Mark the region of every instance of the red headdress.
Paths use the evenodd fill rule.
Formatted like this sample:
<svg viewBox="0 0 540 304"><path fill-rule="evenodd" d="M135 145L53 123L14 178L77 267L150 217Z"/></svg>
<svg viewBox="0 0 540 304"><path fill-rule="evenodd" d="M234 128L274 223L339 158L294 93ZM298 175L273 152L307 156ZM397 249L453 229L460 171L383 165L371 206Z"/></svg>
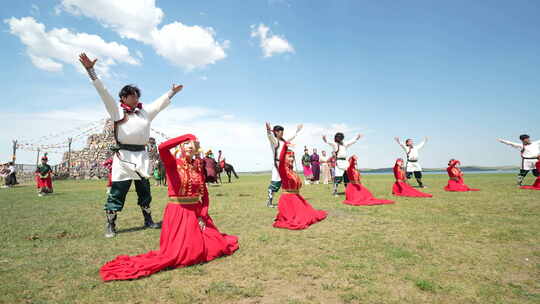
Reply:
<svg viewBox="0 0 540 304"><path fill-rule="evenodd" d="M460 164L460 161L455 159L451 159L449 162L449 166L451 167L455 167L456 165Z"/></svg>
<svg viewBox="0 0 540 304"><path fill-rule="evenodd" d="M43 161L48 161L47 153L45 153L45 155L40 159Z"/></svg>
<svg viewBox="0 0 540 304"><path fill-rule="evenodd" d="M403 165L403 160L402 158L398 158L395 163L395 165L399 166L400 167L404 166Z"/></svg>

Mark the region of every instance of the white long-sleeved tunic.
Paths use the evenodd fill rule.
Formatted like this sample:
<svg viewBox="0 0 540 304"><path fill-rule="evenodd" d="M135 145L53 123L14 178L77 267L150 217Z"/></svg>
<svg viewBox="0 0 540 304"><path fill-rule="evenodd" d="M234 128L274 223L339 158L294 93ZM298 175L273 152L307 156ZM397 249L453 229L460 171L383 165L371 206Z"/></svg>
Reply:
<svg viewBox="0 0 540 304"><path fill-rule="evenodd" d="M521 164L521 169L526 170L531 170L535 169L535 165L537 160L537 158L540 154L540 140L534 141L527 145L520 143L511 142L506 140L499 139L500 142L508 145L520 150L520 154L522 159Z"/></svg>
<svg viewBox="0 0 540 304"><path fill-rule="evenodd" d="M149 139L151 122L157 115L161 111L169 105L171 96L173 95L172 90L170 90L150 104L145 106L141 109L136 109L133 113L129 114L127 120L117 125L117 134L118 140L121 144L136 145L146 145ZM112 175L112 181L137 180L144 178L149 178L151 174L150 169L151 165L147 151L133 151L121 150L113 156ZM107 111L113 121L123 120L124 112L119 103L115 101L104 86L99 79L94 79L93 83L104 104Z"/></svg>

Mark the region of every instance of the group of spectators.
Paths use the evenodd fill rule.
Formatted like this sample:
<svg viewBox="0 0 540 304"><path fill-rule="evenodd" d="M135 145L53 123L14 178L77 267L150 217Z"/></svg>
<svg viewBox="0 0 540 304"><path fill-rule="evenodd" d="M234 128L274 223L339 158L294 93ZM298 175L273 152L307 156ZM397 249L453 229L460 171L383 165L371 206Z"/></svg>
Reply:
<svg viewBox="0 0 540 304"><path fill-rule="evenodd" d="M321 179L322 179L323 184L327 184L331 183L335 175L336 157L335 153L330 154L332 155L327 155L326 151L322 151L320 156L317 152L317 149L313 149L310 155L309 150L306 146L304 149L304 154L301 160L306 184L319 184Z"/></svg>

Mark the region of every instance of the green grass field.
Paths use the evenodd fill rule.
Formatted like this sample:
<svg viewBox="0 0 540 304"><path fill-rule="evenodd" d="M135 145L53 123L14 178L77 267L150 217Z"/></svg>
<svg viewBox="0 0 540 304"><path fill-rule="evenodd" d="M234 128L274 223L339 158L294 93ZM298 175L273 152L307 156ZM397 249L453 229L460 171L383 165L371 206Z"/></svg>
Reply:
<svg viewBox="0 0 540 304"><path fill-rule="evenodd" d="M210 212L221 231L240 236L240 248L235 254L206 264L160 272L149 277L133 281L102 283L98 274L99 266L120 254L138 254L158 248L160 231L135 229L143 225L134 190L130 192L124 211L119 214L118 229L123 232L113 239L103 238L104 218L102 207L105 197L105 181L60 181L55 183L55 194L45 197L37 197L34 186L28 185L10 189L0 189L1 238L0 255L0 303L341 303L540 303L540 192L516 189L514 174L478 174L465 176L467 184L483 191L467 193L447 193L442 190L447 178L442 175L427 175L424 180L429 187L426 191L435 195L432 199L396 198L396 205L354 207L342 204L343 196L334 199L328 185L303 186L302 193L314 207L329 211L329 218L302 231L281 230L271 227L276 210L267 208L264 204L269 175L243 175L232 184L210 187L211 201ZM379 198L392 198L390 191L393 180L390 175L364 175L364 184ZM154 220L160 220L166 201L166 188L152 187Z"/></svg>

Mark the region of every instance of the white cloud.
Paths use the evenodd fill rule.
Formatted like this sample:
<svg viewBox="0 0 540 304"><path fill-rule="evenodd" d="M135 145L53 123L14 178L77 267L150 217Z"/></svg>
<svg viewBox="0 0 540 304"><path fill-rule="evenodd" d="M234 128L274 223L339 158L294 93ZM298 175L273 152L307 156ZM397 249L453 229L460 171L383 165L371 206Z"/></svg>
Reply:
<svg viewBox="0 0 540 304"><path fill-rule="evenodd" d="M202 76L198 78L202 80L204 81L208 80L208 77L206 76Z"/></svg>
<svg viewBox="0 0 540 304"><path fill-rule="evenodd" d="M127 47L115 42L106 42L100 36L84 33L75 33L66 28L54 29L47 31L42 23L38 23L33 17L25 17L18 19L13 17L4 21L9 25L11 34L17 36L26 47L26 52L35 66L40 69L53 72L57 72L63 69L64 64L69 64L74 65L79 71L83 71L78 60L78 54L85 50L89 55L101 58L96 65L98 72L106 77L109 73L109 67L120 62L135 65L140 62L131 56Z"/></svg>
<svg viewBox="0 0 540 304"><path fill-rule="evenodd" d="M92 1L80 0L62 0L61 6L65 11L75 15L81 15L98 20L104 26L110 28L122 37L136 40L152 46L156 52L174 64L189 70L215 63L227 57L225 51L231 43L227 40L220 42L215 39L216 32L211 27L191 26L185 25L178 21L170 23L158 28L164 16L163 11L155 5L155 0L96 0Z"/></svg>
<svg viewBox="0 0 540 304"><path fill-rule="evenodd" d="M289 53L294 53L295 51L293 47L284 37L272 34L268 26L261 23L258 26L254 25L251 26L251 37L259 38L260 42L260 46L263 51L264 57L270 57L276 54Z"/></svg>
<svg viewBox="0 0 540 304"><path fill-rule="evenodd" d="M222 43L217 42L214 38L214 32L212 28L205 28L198 26L186 26L179 22L174 22L164 26L160 29L152 32L153 39L152 44L157 53L177 65L184 67L189 70L211 64L223 59L226 57L225 49L229 47L229 40Z"/></svg>
<svg viewBox="0 0 540 304"><path fill-rule="evenodd" d="M144 42L149 44L153 39L152 32L162 21L164 14L162 10L155 6L155 1L151 0L140 0L136 1L130 0L117 0L113 1L105 0L96 0L92 1L78 0L62 0L61 5L66 12L76 15L81 15L98 20L102 25L110 28L116 32L123 38L129 38Z"/></svg>

